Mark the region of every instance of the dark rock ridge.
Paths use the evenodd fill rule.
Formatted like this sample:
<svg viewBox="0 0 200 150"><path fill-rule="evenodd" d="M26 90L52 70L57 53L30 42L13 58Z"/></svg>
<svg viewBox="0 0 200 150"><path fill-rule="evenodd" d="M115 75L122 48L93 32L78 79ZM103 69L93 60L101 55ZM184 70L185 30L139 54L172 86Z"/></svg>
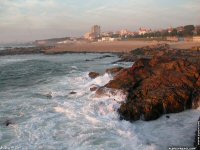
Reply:
<svg viewBox="0 0 200 150"><path fill-rule="evenodd" d="M73 91L68 94L73 95L77 93Z"/></svg>
<svg viewBox="0 0 200 150"><path fill-rule="evenodd" d="M157 56L155 55L152 59L144 58L140 59L130 68L121 70L109 83L104 86L104 88L118 89L128 92L127 100L122 104L118 110L121 119L133 121L140 119L147 120L145 121L157 119L163 114L180 112L186 110L184 109L197 108L200 104L200 66L198 62L194 63L185 59L171 57L166 54L165 55Z"/></svg>
<svg viewBox="0 0 200 150"><path fill-rule="evenodd" d="M125 68L119 66L118 67L114 67L112 68L106 69L106 73L108 73L114 76L122 70Z"/></svg>
<svg viewBox="0 0 200 150"><path fill-rule="evenodd" d="M44 46L46 47L42 46L43 47L36 46L38 47L26 47L14 48L10 48L5 50L1 50L0 52L0 56L12 55L16 55L29 54L34 54L45 53L45 51L54 47L55 46Z"/></svg>
<svg viewBox="0 0 200 150"><path fill-rule="evenodd" d="M173 58L175 58L180 59L178 58L186 59L189 61L193 62L197 62L200 63L200 57L199 52L200 54L199 48L195 47L192 48L187 50L175 49L169 48L171 47L167 44L156 44L158 45L153 45L140 48L134 50L129 53L124 53L119 55L119 57L122 59L119 61L124 61L133 62L138 60L141 58L149 58L149 59L154 57L155 56L167 56Z"/></svg>

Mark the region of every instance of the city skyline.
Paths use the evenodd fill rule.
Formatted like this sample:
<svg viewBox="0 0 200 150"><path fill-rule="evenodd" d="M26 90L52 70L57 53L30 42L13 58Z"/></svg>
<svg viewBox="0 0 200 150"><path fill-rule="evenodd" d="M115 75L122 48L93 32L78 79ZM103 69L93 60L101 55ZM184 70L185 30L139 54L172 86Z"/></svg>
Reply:
<svg viewBox="0 0 200 150"><path fill-rule="evenodd" d="M161 0L148 0L144 1L132 0L124 0L123 2L119 0L110 0L109 2L104 0L83 0L85 1L75 0L72 1L68 0L45 0L41 1L37 0L6 0L8 1L0 0L0 42L29 41L54 37L75 36L81 36L94 24L102 25L102 31L107 31L111 30L114 31L126 28L130 30L137 30L141 27L145 27L155 29L162 28L166 28L170 26L175 26L191 24L197 25L200 24L200 15L197 13L200 11L199 4L200 6L200 1L196 0L186 1L188 0L171 0L167 1Z"/></svg>

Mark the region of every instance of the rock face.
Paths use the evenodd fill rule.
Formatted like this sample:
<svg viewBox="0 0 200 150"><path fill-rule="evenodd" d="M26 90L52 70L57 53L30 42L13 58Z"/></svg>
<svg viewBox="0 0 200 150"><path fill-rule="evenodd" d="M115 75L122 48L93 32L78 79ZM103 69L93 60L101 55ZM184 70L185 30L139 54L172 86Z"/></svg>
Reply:
<svg viewBox="0 0 200 150"><path fill-rule="evenodd" d="M95 87L91 87L90 90L91 91L95 91L99 88L97 87L93 86Z"/></svg>
<svg viewBox="0 0 200 150"><path fill-rule="evenodd" d="M158 56L151 59L144 58L137 61L135 63L131 68L124 69L117 74L109 83L105 85L106 88L119 89L123 90L128 92L127 100L121 105L118 111L121 119L133 121L140 119L146 120L147 121L156 119L165 113L175 113L183 111L190 108L198 108L200 101L200 65L197 63L192 63L184 59L180 59L169 57L166 55L162 56Z"/></svg>
<svg viewBox="0 0 200 150"><path fill-rule="evenodd" d="M95 79L96 77L100 76L100 74L95 72L91 72L88 74L91 79Z"/></svg>
<svg viewBox="0 0 200 150"><path fill-rule="evenodd" d="M32 54L45 53L45 49L46 50L53 48L55 46L37 46L35 47L26 47L14 48L10 48L5 50L1 50L0 52L0 56L11 55L17 55L28 54Z"/></svg>
<svg viewBox="0 0 200 150"><path fill-rule="evenodd" d="M108 73L114 76L120 71L125 68L118 66L120 67L117 67L106 69L106 73Z"/></svg>
<svg viewBox="0 0 200 150"><path fill-rule="evenodd" d="M142 58L148 58L150 59L154 57L155 56L167 56L171 58L182 59L186 59L190 61L191 62L196 62L200 63L200 57L199 53L200 53L198 48L194 48L186 50L177 49L173 49L167 44L156 44L158 45L153 45L140 48L134 50L129 53L124 53L119 55L119 57L122 59L119 61L124 61L133 62L138 60Z"/></svg>

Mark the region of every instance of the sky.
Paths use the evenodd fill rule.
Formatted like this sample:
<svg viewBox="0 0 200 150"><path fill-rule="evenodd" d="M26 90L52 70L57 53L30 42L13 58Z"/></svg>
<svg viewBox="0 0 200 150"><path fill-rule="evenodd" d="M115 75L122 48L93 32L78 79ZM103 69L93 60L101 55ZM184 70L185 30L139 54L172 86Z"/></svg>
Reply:
<svg viewBox="0 0 200 150"><path fill-rule="evenodd" d="M13 42L22 42L33 41L39 39L43 39L57 37L76 36L80 36L89 31L92 25L99 24L103 31L114 31L122 29L128 29L132 31L137 31L141 27L146 27L154 29L166 28L171 26L174 27L181 25L187 25L189 24L200 25L200 0L0 0L0 43Z"/></svg>

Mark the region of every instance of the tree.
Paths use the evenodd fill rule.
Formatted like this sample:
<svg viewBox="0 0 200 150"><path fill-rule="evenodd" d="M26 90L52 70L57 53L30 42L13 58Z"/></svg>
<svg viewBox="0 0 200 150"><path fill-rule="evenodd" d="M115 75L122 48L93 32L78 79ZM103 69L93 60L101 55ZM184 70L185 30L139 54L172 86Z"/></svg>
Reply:
<svg viewBox="0 0 200 150"><path fill-rule="evenodd" d="M185 36L193 36L193 32L195 28L194 25L188 25L184 26L183 36L184 35Z"/></svg>
<svg viewBox="0 0 200 150"><path fill-rule="evenodd" d="M177 33L177 29L173 29L171 33L169 34L172 36L177 36L178 34Z"/></svg>

